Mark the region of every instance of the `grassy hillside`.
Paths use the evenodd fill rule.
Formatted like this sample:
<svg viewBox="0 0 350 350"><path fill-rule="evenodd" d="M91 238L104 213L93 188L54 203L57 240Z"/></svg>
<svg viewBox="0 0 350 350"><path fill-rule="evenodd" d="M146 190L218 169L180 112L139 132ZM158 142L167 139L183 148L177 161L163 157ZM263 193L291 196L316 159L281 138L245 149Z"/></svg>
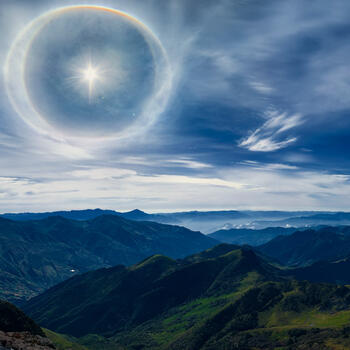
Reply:
<svg viewBox="0 0 350 350"><path fill-rule="evenodd" d="M156 255L130 267L119 266L111 269L103 269L77 276L55 287L27 303L24 308L39 324L57 331L79 337L74 341L93 350L164 350L177 349L181 350L248 349L350 349L348 335L350 328L350 288L343 286L297 281L284 277L285 271L275 267L249 249L243 249L236 246L223 244L181 260L173 260L164 256Z"/></svg>
<svg viewBox="0 0 350 350"><path fill-rule="evenodd" d="M56 286L25 304L23 308L43 326L52 330L77 336L81 336L91 333L109 336L126 328L131 328L155 318L172 308L200 298L213 298L232 293L239 289L246 278L254 277L256 281L272 280L276 271L273 267L259 258L250 250L238 249L234 246L224 245L213 248L207 252L178 261L159 255L153 256L131 267L118 266L113 268L99 270L74 277Z"/></svg>
<svg viewBox="0 0 350 350"><path fill-rule="evenodd" d="M50 330L46 329L43 330L45 334L51 341L54 345L56 349L61 350L87 350L87 348L86 347L82 345L77 343L75 339L72 337L56 333Z"/></svg>
<svg viewBox="0 0 350 350"><path fill-rule="evenodd" d="M265 349L299 349L312 349L317 341L321 349L338 349L325 344L332 343L339 343L344 345L346 350L350 348L350 343L347 337L348 327L350 323L350 315L348 302L344 300L349 298L349 288L324 285L313 285L306 282L267 282L256 285L256 276L253 274L245 279L245 283L235 293L209 298L200 298L172 310L158 318L128 331L120 333L108 340L111 348L113 342L127 349L147 349L151 350L172 349ZM97 350L99 346L97 341L91 343L88 337L84 337L80 341Z"/></svg>

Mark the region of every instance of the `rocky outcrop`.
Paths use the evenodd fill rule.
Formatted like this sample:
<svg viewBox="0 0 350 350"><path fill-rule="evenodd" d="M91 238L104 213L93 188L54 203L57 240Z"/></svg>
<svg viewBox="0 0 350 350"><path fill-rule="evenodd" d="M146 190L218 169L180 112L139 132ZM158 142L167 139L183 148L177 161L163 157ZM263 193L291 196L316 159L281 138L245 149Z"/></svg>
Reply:
<svg viewBox="0 0 350 350"><path fill-rule="evenodd" d="M34 335L29 332L6 332L0 331L0 350L6 350L10 349L17 350L51 350L56 349L52 343L48 338L38 335Z"/></svg>

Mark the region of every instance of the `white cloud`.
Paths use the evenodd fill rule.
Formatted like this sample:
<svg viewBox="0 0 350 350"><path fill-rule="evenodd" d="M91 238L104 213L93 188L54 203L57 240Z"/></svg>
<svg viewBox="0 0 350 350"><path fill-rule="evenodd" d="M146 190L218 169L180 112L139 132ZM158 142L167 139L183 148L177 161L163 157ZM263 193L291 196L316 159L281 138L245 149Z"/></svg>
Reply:
<svg viewBox="0 0 350 350"><path fill-rule="evenodd" d="M271 170L294 170L298 169L298 167L293 165L277 163L262 163L254 161L242 161L241 164L256 168L260 169Z"/></svg>
<svg viewBox="0 0 350 350"><path fill-rule="evenodd" d="M18 178L7 176L0 177L0 212L80 209L97 207L125 210L140 208L148 211L210 209L262 209L301 210L305 209L336 210L344 210L349 207L350 187L350 179L348 175L307 171L303 171L281 164L262 165L248 161L247 165L241 165L237 168L216 170L212 177L204 177L168 174L144 175L128 169L106 168L81 169L73 172L54 177L46 177Z"/></svg>
<svg viewBox="0 0 350 350"><path fill-rule="evenodd" d="M111 168L91 168L93 169L88 169L76 170L70 173L70 175L76 178L80 178L94 180L105 180L118 179L128 177L135 175L136 175L136 172L132 170L125 169Z"/></svg>
<svg viewBox="0 0 350 350"><path fill-rule="evenodd" d="M267 95L272 93L273 91L274 93L274 88L271 87L266 84L265 84L261 82L251 82L250 84L252 88L259 92L263 94L267 94Z"/></svg>
<svg viewBox="0 0 350 350"><path fill-rule="evenodd" d="M292 138L282 141L278 142L276 141L271 137L259 139L249 137L249 138L241 143L240 144L241 147L245 147L249 149L250 151L263 152L270 152L278 150L286 147L290 144L295 142L297 140L296 138Z"/></svg>
<svg viewBox="0 0 350 350"><path fill-rule="evenodd" d="M240 147L249 149L250 151L263 152L269 152L278 150L284 148L298 140L297 137L289 137L282 135L287 131L300 125L303 123L302 116L299 114L289 115L286 113L279 113L273 110L265 113L265 114L268 119L261 127L257 129L250 135L239 143Z"/></svg>
<svg viewBox="0 0 350 350"><path fill-rule="evenodd" d="M168 160L168 162L173 164L178 165L182 167L193 169L200 169L213 167L211 165L204 163L192 160L188 158L180 158L178 159Z"/></svg>
<svg viewBox="0 0 350 350"><path fill-rule="evenodd" d="M146 183L163 184L173 184L198 185L227 187L228 188L240 189L246 186L245 184L240 182L223 180L218 178L208 178L194 177L178 175L157 175L159 176L144 177L141 181Z"/></svg>

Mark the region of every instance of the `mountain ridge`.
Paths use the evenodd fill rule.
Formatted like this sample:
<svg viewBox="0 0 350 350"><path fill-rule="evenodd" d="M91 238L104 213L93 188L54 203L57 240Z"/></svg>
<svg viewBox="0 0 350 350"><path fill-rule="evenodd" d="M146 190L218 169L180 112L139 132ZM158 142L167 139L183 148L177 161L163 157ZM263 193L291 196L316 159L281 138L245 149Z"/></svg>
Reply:
<svg viewBox="0 0 350 350"><path fill-rule="evenodd" d="M297 231L289 235L283 236L279 236L264 244L255 248L259 251L279 261L280 263L291 266L303 266L311 264L321 260L326 260L330 261L346 257L350 254L350 226L340 226L338 227L322 227L316 230L312 229L301 231Z"/></svg>
<svg viewBox="0 0 350 350"><path fill-rule="evenodd" d="M129 267L120 266L102 269L71 278L27 302L24 309L38 322L60 332L66 332L78 337L78 343L96 349L190 350L259 349L314 349L315 341L318 349L339 349L329 345L335 342L346 350L350 345L347 326L350 321L350 291L349 287L326 284L316 284L305 281L296 281L284 275L284 270L273 266L255 254L252 249L222 244L180 260L174 260L157 254Z"/></svg>
<svg viewBox="0 0 350 350"><path fill-rule="evenodd" d="M55 216L36 221L14 221L0 217L0 278L1 296L10 300L20 300L30 297L75 274L104 267L120 264L132 264L153 254L160 253L176 258L180 258L213 246L218 242L197 232L191 231L183 227L149 222L141 222L133 221L112 215L101 215L90 220L78 221Z"/></svg>
<svg viewBox="0 0 350 350"><path fill-rule="evenodd" d="M240 285L240 279L254 270L257 275L256 279L272 279L276 270L256 256L252 250L239 248L231 246L220 245L209 250L210 257L199 254L179 261L175 261L165 257L154 256L128 268L121 266L99 270L76 276L50 289L46 292L28 301L24 306L24 310L41 324L47 328L60 332L80 336L88 333L106 334L120 330L124 327L137 325L159 315L166 310L179 305L194 298L206 295L211 296L231 292ZM102 315L98 315L97 309L111 310ZM67 300L74 300L77 304L73 307L67 304ZM69 291L84 290L83 294L76 295ZM107 304L114 305L116 312L109 308L105 309ZM93 325L85 322L91 318L95 320ZM52 309L44 311L48 305L52 305ZM228 280L226 276L236 276ZM100 326L102 320L106 321ZM65 300L63 306L61 300ZM67 325L61 324L67 321ZM60 315L58 319L55 315Z"/></svg>

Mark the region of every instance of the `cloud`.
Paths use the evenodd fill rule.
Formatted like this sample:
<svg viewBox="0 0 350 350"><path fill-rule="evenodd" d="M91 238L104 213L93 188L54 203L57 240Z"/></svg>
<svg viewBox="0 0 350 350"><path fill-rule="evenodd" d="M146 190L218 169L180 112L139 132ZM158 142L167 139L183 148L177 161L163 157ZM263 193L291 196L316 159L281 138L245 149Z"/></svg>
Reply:
<svg viewBox="0 0 350 350"><path fill-rule="evenodd" d="M260 139L254 135L255 136L251 136L246 140L242 141L240 144L241 147L245 147L251 151L262 152L269 152L276 151L283 148L287 147L289 144L293 143L298 139L296 138L291 138L283 141L277 142L271 137L262 138Z"/></svg>
<svg viewBox="0 0 350 350"><path fill-rule="evenodd" d="M302 124L303 122L301 114L289 115L285 112L280 114L276 111L270 111L265 114L269 118L265 123L246 138L239 142L239 147L246 148L251 151L260 152L267 152L276 151L285 147L297 141L297 137L286 137L285 132Z"/></svg>
<svg viewBox="0 0 350 350"><path fill-rule="evenodd" d="M131 176L136 175L136 172L128 169L108 168L95 168L91 169L84 169L72 171L70 175L76 178L80 178L94 180L112 180L126 178Z"/></svg>
<svg viewBox="0 0 350 350"><path fill-rule="evenodd" d="M267 94L267 95L273 92L274 92L274 88L271 87L266 84L265 84L261 82L250 82L250 84L253 88L254 89L259 92L263 94Z"/></svg>
<svg viewBox="0 0 350 350"><path fill-rule="evenodd" d="M121 210L130 210L138 207L151 212L168 210L249 209L312 210L341 210L347 208L350 191L350 175L329 173L317 171L305 171L280 164L271 164L267 166L251 163L251 165L241 165L235 168L216 169L216 173L210 177L167 174L143 174L129 169L98 167L60 174L60 176L20 178L0 177L0 212L32 210L33 211L66 209L82 209L88 207L97 207Z"/></svg>
<svg viewBox="0 0 350 350"><path fill-rule="evenodd" d="M168 160L169 163L181 166L192 169L200 169L213 167L211 165L204 163L196 161L186 158L178 158L180 159L176 159Z"/></svg>
<svg viewBox="0 0 350 350"><path fill-rule="evenodd" d="M155 175L157 176L146 177L141 181L146 183L163 184L168 184L191 185L196 185L215 186L231 188L238 189L244 188L246 184L233 181L228 181L217 178L207 178L193 177L177 175Z"/></svg>
<svg viewBox="0 0 350 350"><path fill-rule="evenodd" d="M244 161L240 163L243 165L248 166L259 169L272 170L294 170L299 169L297 166L293 165L277 163L262 163L255 161Z"/></svg>

